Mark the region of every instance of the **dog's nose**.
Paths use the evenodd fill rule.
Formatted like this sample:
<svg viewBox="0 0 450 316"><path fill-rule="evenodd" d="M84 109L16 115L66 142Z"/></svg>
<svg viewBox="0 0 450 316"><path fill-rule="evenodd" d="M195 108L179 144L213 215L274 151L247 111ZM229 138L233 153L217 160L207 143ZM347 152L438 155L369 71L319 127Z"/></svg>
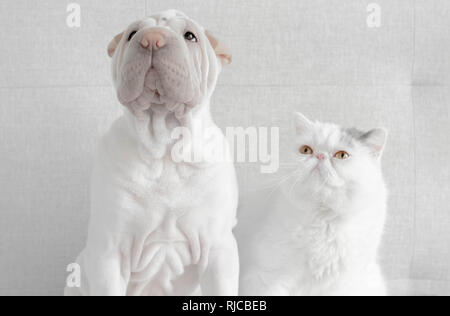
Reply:
<svg viewBox="0 0 450 316"><path fill-rule="evenodd" d="M141 41L141 46L144 48L150 48L151 45L153 49L159 49L165 46L165 39L164 35L160 32L155 30L151 30L143 34Z"/></svg>

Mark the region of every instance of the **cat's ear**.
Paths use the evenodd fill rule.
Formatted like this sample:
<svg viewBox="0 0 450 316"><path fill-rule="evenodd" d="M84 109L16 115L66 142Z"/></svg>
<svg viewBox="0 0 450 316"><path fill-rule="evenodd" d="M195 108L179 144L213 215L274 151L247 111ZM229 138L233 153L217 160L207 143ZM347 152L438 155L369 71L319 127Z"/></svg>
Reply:
<svg viewBox="0 0 450 316"><path fill-rule="evenodd" d="M296 112L294 114L295 123L295 127L297 135L299 135L309 130L313 127L313 124L307 117L300 113Z"/></svg>
<svg viewBox="0 0 450 316"><path fill-rule="evenodd" d="M368 145L371 150L371 151L375 158L379 159L382 157L387 141L388 135L388 131L384 128L379 128L372 130L362 136L362 141L363 139L364 143Z"/></svg>

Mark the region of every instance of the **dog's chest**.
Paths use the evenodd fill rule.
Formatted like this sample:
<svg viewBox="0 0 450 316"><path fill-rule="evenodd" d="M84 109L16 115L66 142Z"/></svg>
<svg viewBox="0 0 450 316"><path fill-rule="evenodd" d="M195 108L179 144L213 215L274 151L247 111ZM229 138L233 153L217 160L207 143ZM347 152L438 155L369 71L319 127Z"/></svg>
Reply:
<svg viewBox="0 0 450 316"><path fill-rule="evenodd" d="M127 235L132 236L126 243L125 248L130 244L130 280L128 295L187 295L192 293L190 285L197 284L204 264L207 260L209 250L225 231L230 231L235 222L235 205L237 201L236 187L232 165L215 165L203 166L174 162L171 152L166 149L161 151L167 153L159 159L157 154L157 145L143 148L132 138L123 135L135 135L121 121L105 142L103 153L104 160L109 162L100 164L100 169L98 186L101 190L104 176L111 180L113 191L109 196L117 196L113 201L119 204L116 208L120 214L116 216L127 225ZM179 294L176 289L184 289ZM147 150L151 147L155 152Z"/></svg>
<svg viewBox="0 0 450 316"><path fill-rule="evenodd" d="M189 267L195 266L199 269L210 245L209 243L221 228L215 226L221 221L211 220L212 209L215 209L215 199L220 200L217 193L216 185L208 180L209 172L189 171L189 177L184 177L179 174L175 164L168 164L163 171L161 178L148 184L145 189L147 194L141 202L141 206L136 220L135 251L131 268L131 291L138 295L147 294L156 295L160 294L165 295L173 294L174 289L172 284L178 280L186 278L185 283L196 283L192 281L196 274L189 271ZM184 284L182 288L189 285Z"/></svg>
<svg viewBox="0 0 450 316"><path fill-rule="evenodd" d="M198 208L205 204L208 200L214 200L214 196L220 193L219 186L213 181L214 177L214 172L212 171L193 168L185 164L177 164L167 160L154 162L159 166L160 170L150 170L153 174L149 177L140 181L133 181L136 191L140 192L141 197L135 197L141 200L144 213L152 213L166 214L171 217L174 214L180 217L194 208Z"/></svg>
<svg viewBox="0 0 450 316"><path fill-rule="evenodd" d="M148 243L167 242L178 242L183 241L185 235L182 228L186 221L192 221L202 225L205 218L201 216L208 199L212 200L215 193L212 184L208 185L208 174L193 170L187 171L190 175L185 177L178 171L179 167L175 163L166 162L160 177L154 180L150 179L144 183L134 184L140 186L137 190L141 193L133 196L136 208L134 211L136 219L136 223L140 228L144 235L139 237L147 239Z"/></svg>
<svg viewBox="0 0 450 316"><path fill-rule="evenodd" d="M159 217L153 216L153 223L142 223L144 228L148 228L142 230L141 234L136 236L136 242L134 246L134 254L131 264L131 273L129 289L131 295L167 295L173 293L172 282L183 275L187 267L195 264L195 262L188 237L178 223L179 217L173 213L167 213Z"/></svg>

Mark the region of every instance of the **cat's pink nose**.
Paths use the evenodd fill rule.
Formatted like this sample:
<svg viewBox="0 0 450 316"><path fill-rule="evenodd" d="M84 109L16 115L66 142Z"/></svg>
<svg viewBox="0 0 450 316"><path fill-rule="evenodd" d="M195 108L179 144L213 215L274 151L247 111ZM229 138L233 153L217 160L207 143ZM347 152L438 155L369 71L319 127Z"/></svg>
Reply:
<svg viewBox="0 0 450 316"><path fill-rule="evenodd" d="M325 155L323 154L319 154L316 156L319 161L325 160Z"/></svg>
<svg viewBox="0 0 450 316"><path fill-rule="evenodd" d="M165 46L166 44L165 37L162 32L155 30L149 30L149 31L143 34L141 41L141 46L144 48L150 48L151 45L153 49L159 49Z"/></svg>

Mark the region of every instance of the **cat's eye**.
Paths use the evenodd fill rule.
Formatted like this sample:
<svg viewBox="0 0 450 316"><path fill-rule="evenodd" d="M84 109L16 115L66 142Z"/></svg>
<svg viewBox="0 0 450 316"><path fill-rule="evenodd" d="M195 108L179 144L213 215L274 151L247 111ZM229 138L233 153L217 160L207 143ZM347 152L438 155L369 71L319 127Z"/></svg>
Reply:
<svg viewBox="0 0 450 316"><path fill-rule="evenodd" d="M190 33L189 31L185 33L184 36L185 39L192 42L198 42L198 40L196 36L191 32Z"/></svg>
<svg viewBox="0 0 450 316"><path fill-rule="evenodd" d="M314 153L313 149L309 146L305 145L300 148L299 152L304 155L312 155Z"/></svg>
<svg viewBox="0 0 450 316"><path fill-rule="evenodd" d="M346 153L348 152L342 151L340 151L336 153L334 157L341 160L345 160L349 158L350 158L350 154Z"/></svg>
<svg viewBox="0 0 450 316"><path fill-rule="evenodd" d="M132 31L134 32L131 32L128 38L128 42L129 41L137 34L137 31Z"/></svg>

